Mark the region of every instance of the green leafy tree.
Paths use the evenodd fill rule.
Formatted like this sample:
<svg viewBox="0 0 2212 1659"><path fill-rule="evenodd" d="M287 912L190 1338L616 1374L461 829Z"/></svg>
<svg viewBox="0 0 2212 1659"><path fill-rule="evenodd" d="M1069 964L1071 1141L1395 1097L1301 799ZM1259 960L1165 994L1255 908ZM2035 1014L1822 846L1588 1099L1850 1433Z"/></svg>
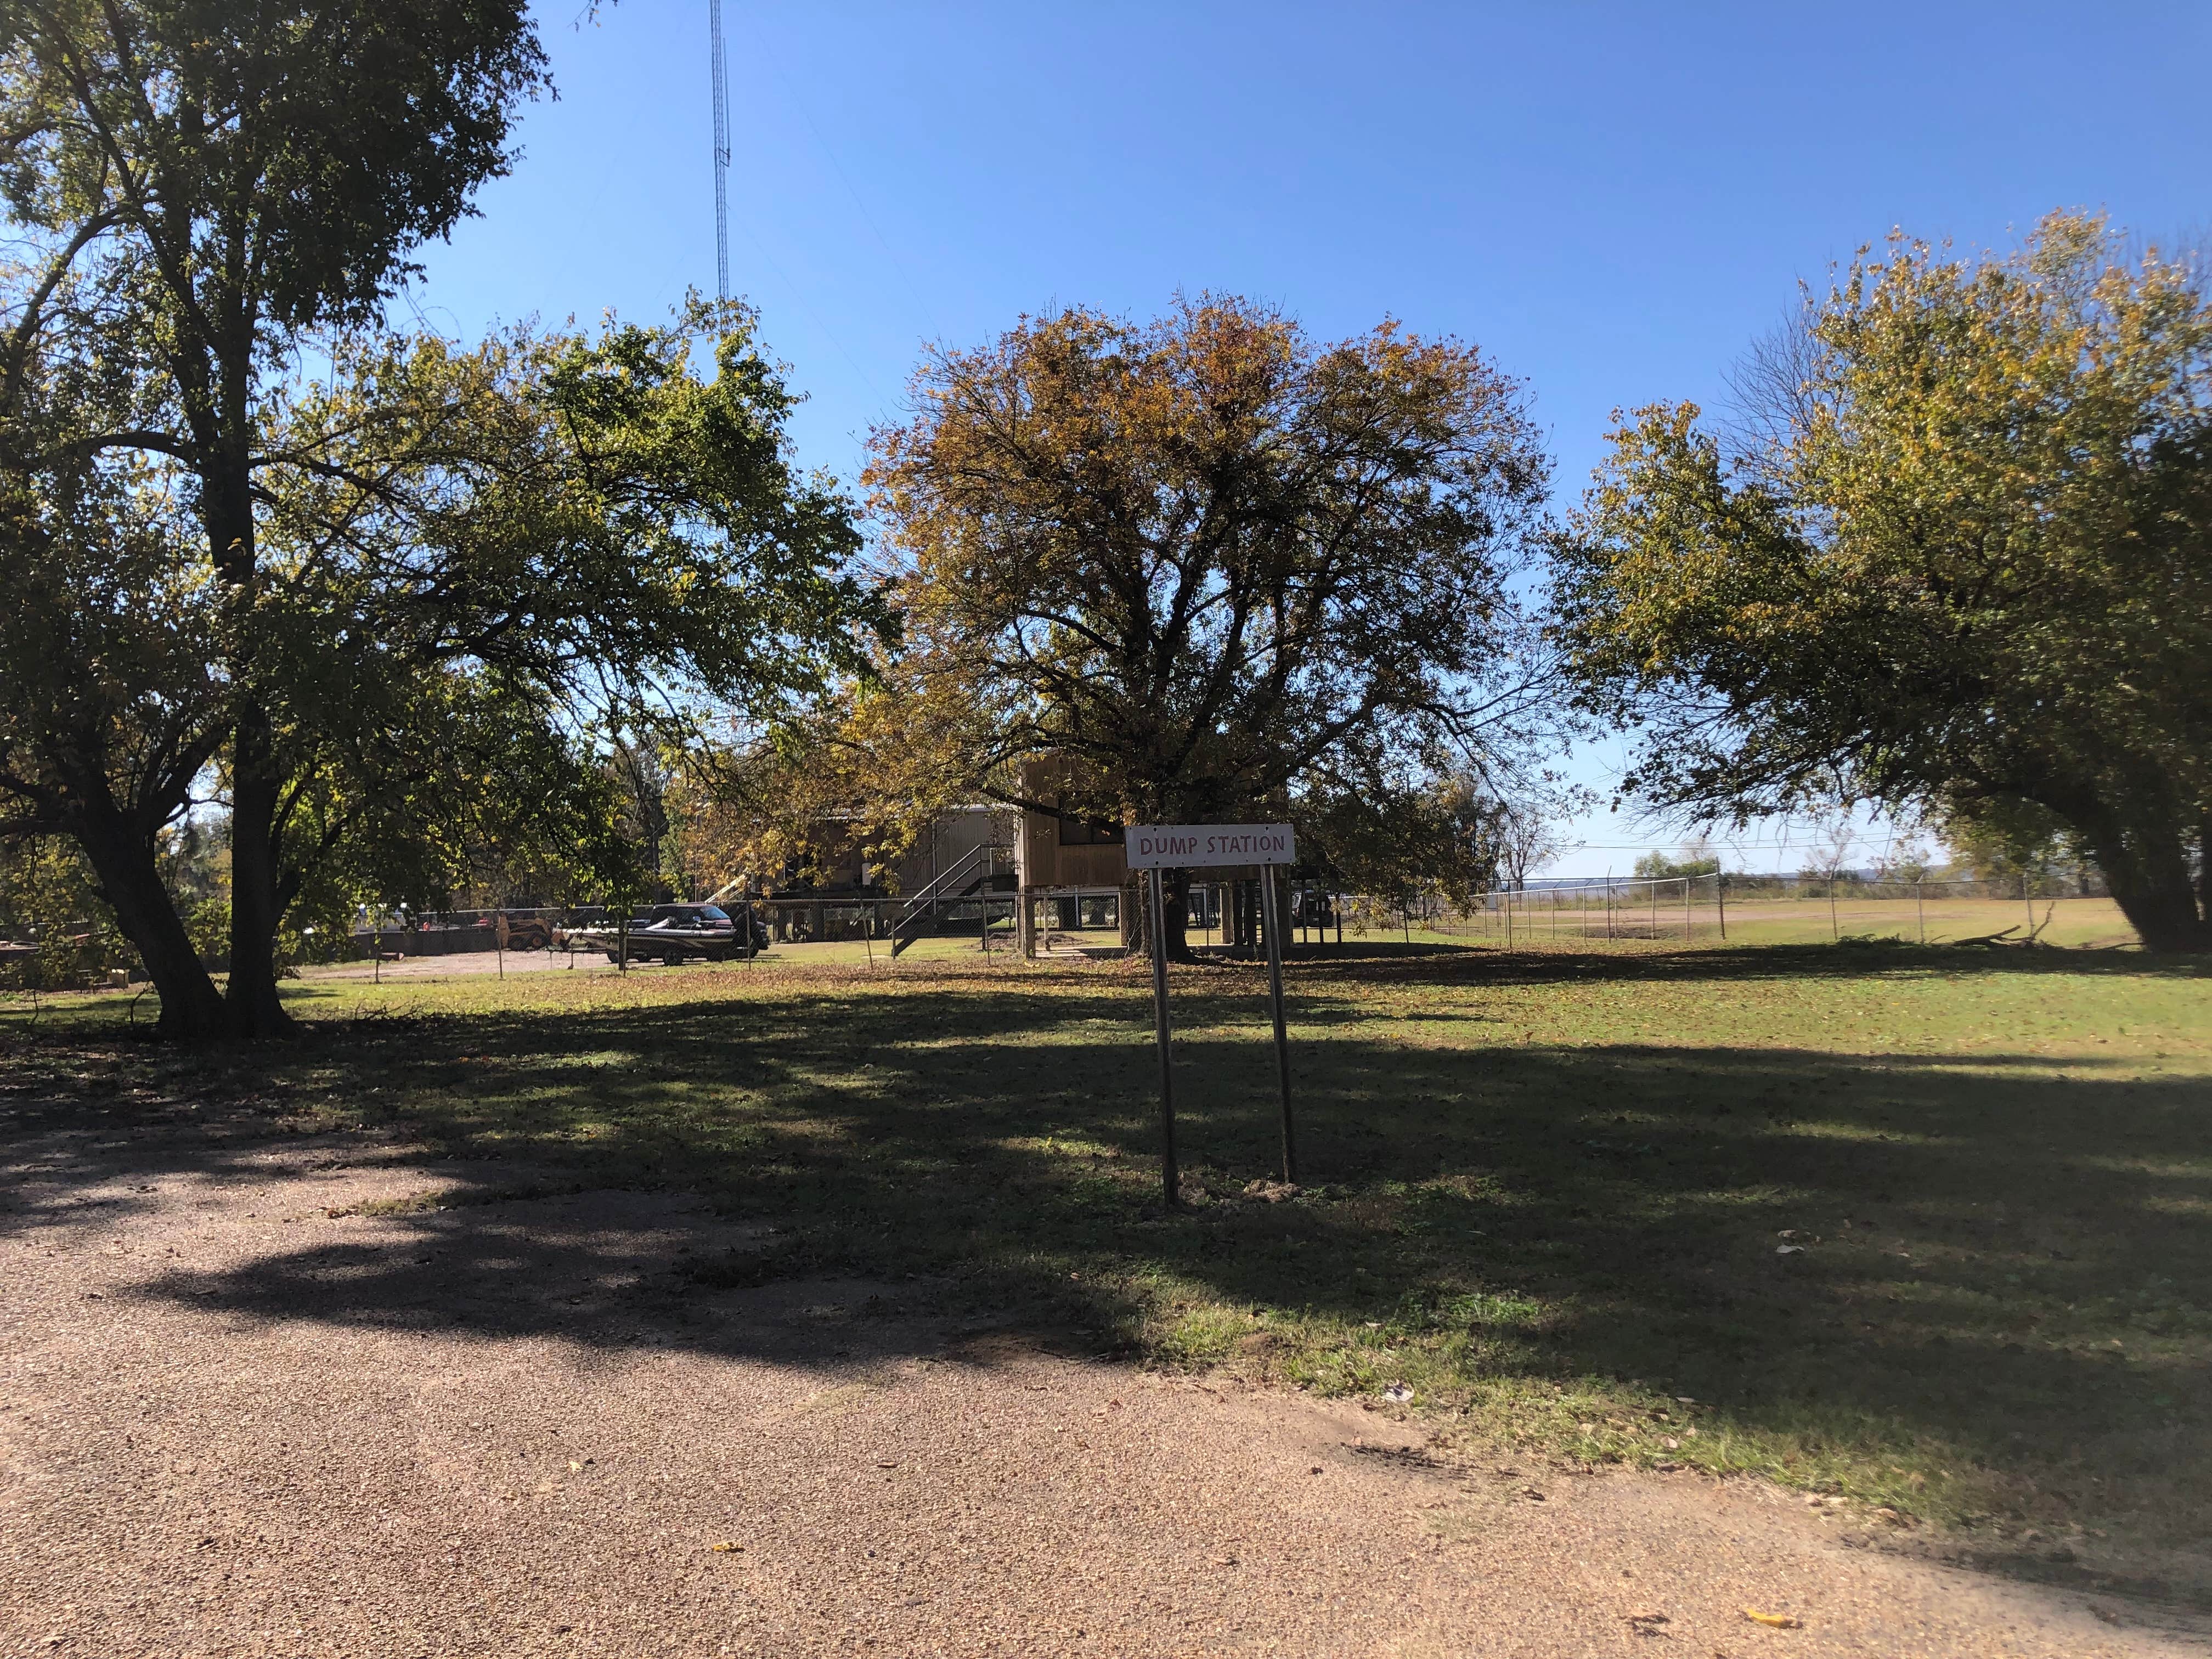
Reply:
<svg viewBox="0 0 2212 1659"><path fill-rule="evenodd" d="M1498 878L1509 811L1467 773L1445 773L1369 777L1349 787L1327 787L1302 793L1291 804L1302 861L1319 867L1335 891L1440 902L1462 912L1471 909Z"/></svg>
<svg viewBox="0 0 2212 1659"><path fill-rule="evenodd" d="M0 937L34 947L29 958L0 964L0 987L61 989L82 987L108 969L127 963L127 949L100 893L96 879L75 846L65 838L48 836L0 843Z"/></svg>
<svg viewBox="0 0 2212 1659"><path fill-rule="evenodd" d="M410 266L409 250L452 228L483 179L507 171L511 110L544 83L544 57L522 0L330 0L311 5L205 0L15 0L0 9L0 196L38 243L8 293L8 336L0 362L0 422L11 425L18 459L62 463L109 452L167 458L216 579L191 595L205 611L208 703L149 743L159 774L121 799L72 797L68 810L124 925L162 958L163 1018L172 1030L263 1032L282 1028L272 953L283 907L279 822L289 780L279 751L277 687L260 624L273 574L260 538L270 450L269 380L318 330L371 324ZM222 1020L205 990L167 967L176 946L143 866L204 759L227 750L233 839L230 1012ZM112 363L110 399L79 411L115 418L67 434L29 417L63 359Z"/></svg>
<svg viewBox="0 0 2212 1659"><path fill-rule="evenodd" d="M105 467L63 458L45 466L0 451L0 842L34 843L70 837L119 928L140 951L163 994L163 1018L172 1031L208 1031L220 1022L222 1009L198 957L203 940L188 929L164 879L164 833L184 816L222 739L220 601L201 572L205 556L180 525L181 509L157 470L131 458ZM16 419L0 432L0 441L37 445L70 429L47 411L67 409L82 375L57 374L37 389L40 409L19 392Z"/></svg>
<svg viewBox="0 0 2212 1659"><path fill-rule="evenodd" d="M2077 888L2082 860L2078 835L2054 814L2030 802L1979 803L1979 811L1950 817L1939 823L1940 832L1958 865L1975 878L2010 884L2025 880L2030 892L2057 892L2069 875Z"/></svg>
<svg viewBox="0 0 2212 1659"><path fill-rule="evenodd" d="M1700 878L1716 875L1721 868L1720 860L1703 837L1698 837L1684 846L1677 858L1656 850L1638 857L1632 869L1636 877L1645 879L1675 879L1684 878Z"/></svg>
<svg viewBox="0 0 2212 1659"><path fill-rule="evenodd" d="M1841 795L1971 818L2038 809L2079 836L2146 945L2188 951L2212 943L2212 307L2189 268L2152 253L2131 263L2100 220L2058 214L2010 257L1965 259L1905 240L1856 263L1753 368L1749 426L1729 453L1690 404L1653 406L1626 422L1556 559L1557 627L1593 709L1648 731L1629 786L1650 802L1738 819Z"/></svg>
<svg viewBox="0 0 2212 1659"><path fill-rule="evenodd" d="M1240 300L1207 298L1141 326L1079 309L1024 322L988 346L932 353L915 380L915 418L877 433L870 479L898 575L912 649L899 679L914 699L946 705L935 729L965 749L954 770L1007 799L1023 799L1011 765L1024 756L1053 756L1073 793L1030 806L1101 822L1221 820L1312 787L1339 795L1368 769L1399 776L1437 750L1492 764L1528 705L1517 679L1507 574L1542 512L1547 465L1517 385L1463 343L1417 339L1389 323L1361 337L1322 345L1279 313ZM1185 889L1180 882L1168 917L1171 951L1182 951Z"/></svg>
<svg viewBox="0 0 2212 1659"><path fill-rule="evenodd" d="M260 1003L236 994L219 1003L161 875L158 836L208 780L231 807L231 940L246 927L238 748L239 638L250 638L255 764L278 786L267 818L270 921L247 971L275 973L280 927L295 906L332 916L356 898L421 900L465 886L483 848L504 844L562 866L570 848L613 850L576 809L615 810L590 733L614 708L671 734L732 708L765 718L856 665L879 609L844 568L860 545L848 504L825 483L793 471L782 434L793 398L754 345L743 307L695 306L666 327L612 325L599 334L517 331L466 351L424 336L334 339L327 375L269 389L258 444L255 598L243 618L220 564L179 526L179 481L126 449L114 463L24 459L9 472L27 529L0 545L9 577L38 599L4 624L70 647L0 667L0 780L16 830L75 836L162 992L167 1028L183 1036L272 1030ZM59 351L39 366L59 389L83 370ZM694 372L696 349L714 340L713 378Z"/></svg>

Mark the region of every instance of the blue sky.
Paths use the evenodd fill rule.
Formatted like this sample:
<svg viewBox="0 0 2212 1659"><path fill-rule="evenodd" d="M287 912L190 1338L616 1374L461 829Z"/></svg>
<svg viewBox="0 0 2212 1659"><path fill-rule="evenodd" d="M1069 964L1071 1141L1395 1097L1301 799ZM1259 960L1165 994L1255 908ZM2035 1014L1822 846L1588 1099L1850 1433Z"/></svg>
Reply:
<svg viewBox="0 0 2212 1659"><path fill-rule="evenodd" d="M750 5L726 0L735 155L730 179L732 288L759 306L768 341L811 398L794 428L803 460L852 477L870 425L896 415L921 343L981 341L1020 314L1074 302L1149 316L1180 289L1242 292L1279 303L1322 337L1342 337L1393 314L1418 332L1456 334L1528 380L1570 502L1596 459L1611 410L1665 397L1718 402L1724 368L1831 264L1894 227L1967 245L2000 245L2054 206L2090 206L2156 240L2212 226L2212 5ZM481 194L482 216L429 251L413 300L428 322L460 335L527 316L653 315L714 279L707 0L623 0L576 28L586 0L552 0L540 11L560 96L527 112L517 170ZM1600 813L1559 867L1593 874L1672 836ZM1582 756L1581 775L1602 787L1610 756ZM1744 865L1775 867L1772 825Z"/></svg>

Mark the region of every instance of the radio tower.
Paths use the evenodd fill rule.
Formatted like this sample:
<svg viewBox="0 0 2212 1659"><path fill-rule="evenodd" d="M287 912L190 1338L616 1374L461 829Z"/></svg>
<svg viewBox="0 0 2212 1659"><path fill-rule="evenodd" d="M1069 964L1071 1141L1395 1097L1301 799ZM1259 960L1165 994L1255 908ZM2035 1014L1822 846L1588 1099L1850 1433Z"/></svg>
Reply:
<svg viewBox="0 0 2212 1659"><path fill-rule="evenodd" d="M729 295L729 259L727 235L726 178L731 158L726 57L722 22L721 0L709 0L713 111L715 215L716 219L718 298L726 301Z"/></svg>

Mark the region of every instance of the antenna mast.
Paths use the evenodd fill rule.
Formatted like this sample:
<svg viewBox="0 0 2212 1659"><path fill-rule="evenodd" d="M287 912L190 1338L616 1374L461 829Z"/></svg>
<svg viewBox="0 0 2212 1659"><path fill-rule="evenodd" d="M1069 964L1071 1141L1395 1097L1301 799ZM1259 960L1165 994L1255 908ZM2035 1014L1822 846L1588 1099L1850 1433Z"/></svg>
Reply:
<svg viewBox="0 0 2212 1659"><path fill-rule="evenodd" d="M729 295L729 261L727 232L726 178L732 154L730 142L726 55L722 22L721 0L709 0L713 112L715 217L716 221L718 297L726 301Z"/></svg>

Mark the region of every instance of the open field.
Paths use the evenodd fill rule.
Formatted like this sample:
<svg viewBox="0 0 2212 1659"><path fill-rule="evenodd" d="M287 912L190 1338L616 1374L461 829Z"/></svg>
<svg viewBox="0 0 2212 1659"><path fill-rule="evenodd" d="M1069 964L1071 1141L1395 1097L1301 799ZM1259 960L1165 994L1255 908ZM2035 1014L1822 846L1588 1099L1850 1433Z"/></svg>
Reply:
<svg viewBox="0 0 2212 1659"><path fill-rule="evenodd" d="M1160 1210L1146 982L1129 968L905 957L895 971L836 963L297 983L306 1036L251 1054L170 1054L121 1043L119 1005L90 999L0 1015L14 1134L83 1123L119 1133L239 1103L273 1134L368 1133L477 1172L400 1188L381 1213L469 1219L513 1183L696 1193L744 1237L693 1253L682 1273L701 1292L834 1277L908 1281L935 1316L1011 1320L1061 1347L1370 1401L1446 1456L1504 1443L1559 1462L1745 1471L1837 1496L1888 1531L2042 1578L2194 1600L2212 1593L2212 974L2145 955L1835 947L1521 954L1374 943L1291 967L1291 1018L1306 1191L1273 1203L1243 1189L1275 1171L1272 1079L1260 971L1231 964L1177 971L1178 1065L1189 1209ZM413 1293L398 1261L351 1273L333 1320L374 1322ZM284 1296L266 1287L237 1301L242 1317L276 1317Z"/></svg>
<svg viewBox="0 0 2212 1659"><path fill-rule="evenodd" d="M1838 897L1832 907L1826 897L1773 896L1732 891L1726 902L1726 940L1709 884L1696 893L1686 914L1678 891L1670 901L1617 898L1609 918L1601 893L1555 899L1539 889L1514 907L1513 942L1516 948L1589 950L1638 940L1678 945L1808 945L1846 941L1896 941L1936 945L1986 938L2010 928L2015 939L2034 928L2039 943L2070 948L2110 949L2135 946L2137 937L2112 899L2098 897L2022 900L1931 896L1918 902L1909 897ZM1416 924L1411 938L1505 943L1506 926L1501 913L1484 913L1430 934Z"/></svg>

